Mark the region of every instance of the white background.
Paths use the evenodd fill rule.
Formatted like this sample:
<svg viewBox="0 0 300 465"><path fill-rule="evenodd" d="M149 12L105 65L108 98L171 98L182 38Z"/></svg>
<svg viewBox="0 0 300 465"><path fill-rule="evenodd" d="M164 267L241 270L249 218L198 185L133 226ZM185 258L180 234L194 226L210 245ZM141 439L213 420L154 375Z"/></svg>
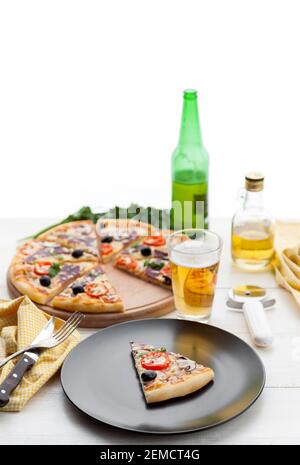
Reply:
<svg viewBox="0 0 300 465"><path fill-rule="evenodd" d="M210 212L212 216L231 216L236 206L237 191L242 186L244 173L249 169L262 170L266 176L266 201L276 217L299 218L300 93L299 26L300 2L290 0L225 0L150 0L71 1L64 0L0 1L0 151L1 157L0 216L64 216L85 204L102 205L126 204L132 200L145 204L168 206L170 199L170 157L178 139L183 89L189 87L198 88L200 117L204 142L210 154Z"/></svg>

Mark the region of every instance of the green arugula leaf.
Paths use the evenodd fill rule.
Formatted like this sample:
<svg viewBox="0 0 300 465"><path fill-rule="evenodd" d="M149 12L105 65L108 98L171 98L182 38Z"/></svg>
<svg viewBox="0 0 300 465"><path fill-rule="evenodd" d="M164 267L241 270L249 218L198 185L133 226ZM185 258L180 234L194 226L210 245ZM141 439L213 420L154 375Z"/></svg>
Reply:
<svg viewBox="0 0 300 465"><path fill-rule="evenodd" d="M61 266L59 263L53 263L49 269L48 271L48 275L52 278L53 278L60 272Z"/></svg>
<svg viewBox="0 0 300 465"><path fill-rule="evenodd" d="M32 235L20 240L19 242L33 238L36 238L54 227L74 221L87 220L91 220L95 225L99 218L122 218L135 219L150 224L159 229L170 229L170 210L166 209L159 209L151 207L143 207L133 203L126 208L117 206L106 211L96 213L88 206L84 206L77 211L69 215L58 223L51 225Z"/></svg>
<svg viewBox="0 0 300 465"><path fill-rule="evenodd" d="M154 270L158 270L158 271L162 269L165 265L165 264L166 263L157 261L158 260L153 261L150 259L151 260L146 260L144 261L144 265L149 267L153 269Z"/></svg>

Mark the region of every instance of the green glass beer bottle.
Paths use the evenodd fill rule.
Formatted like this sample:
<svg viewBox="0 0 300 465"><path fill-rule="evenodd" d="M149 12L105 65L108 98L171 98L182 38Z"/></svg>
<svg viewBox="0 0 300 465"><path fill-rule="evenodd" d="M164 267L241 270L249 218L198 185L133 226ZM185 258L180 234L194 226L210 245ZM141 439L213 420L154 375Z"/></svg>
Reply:
<svg viewBox="0 0 300 465"><path fill-rule="evenodd" d="M208 177L209 159L208 154L202 142L199 120L197 100L197 91L190 89L184 91L184 99L180 132L179 141L177 146L172 155L172 205L171 226L175 229L179 229L193 227L208 228Z"/></svg>

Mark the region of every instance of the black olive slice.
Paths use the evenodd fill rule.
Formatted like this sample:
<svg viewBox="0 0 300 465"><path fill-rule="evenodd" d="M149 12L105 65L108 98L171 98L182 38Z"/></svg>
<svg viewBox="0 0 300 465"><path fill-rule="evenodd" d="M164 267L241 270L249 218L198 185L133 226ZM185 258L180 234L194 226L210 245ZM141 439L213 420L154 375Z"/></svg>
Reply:
<svg viewBox="0 0 300 465"><path fill-rule="evenodd" d="M79 258L84 255L82 254L84 253L83 250L79 249L75 249L72 253L72 257L75 258Z"/></svg>
<svg viewBox="0 0 300 465"><path fill-rule="evenodd" d="M141 378L143 382L148 382L154 380L156 378L157 374L156 372L151 370L146 370L148 371L144 371L141 375Z"/></svg>
<svg viewBox="0 0 300 465"><path fill-rule="evenodd" d="M85 292L84 290L84 286L80 285L74 285L72 288L73 294L76 295L80 293L84 293Z"/></svg>
<svg viewBox="0 0 300 465"><path fill-rule="evenodd" d="M113 241L113 237L108 235L104 237L101 239L102 244L103 243L111 243Z"/></svg>
<svg viewBox="0 0 300 465"><path fill-rule="evenodd" d="M147 257L151 255L151 248L149 247L142 247L140 250L141 255Z"/></svg>
<svg viewBox="0 0 300 465"><path fill-rule="evenodd" d="M39 281L42 286L47 287L51 284L51 278L49 276L45 275L41 277Z"/></svg>

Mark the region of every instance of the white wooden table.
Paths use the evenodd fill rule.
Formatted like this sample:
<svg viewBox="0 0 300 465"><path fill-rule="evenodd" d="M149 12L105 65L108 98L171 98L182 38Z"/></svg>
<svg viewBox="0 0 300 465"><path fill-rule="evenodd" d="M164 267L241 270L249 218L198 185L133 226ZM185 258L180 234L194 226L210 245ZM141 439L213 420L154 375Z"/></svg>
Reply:
<svg viewBox="0 0 300 465"><path fill-rule="evenodd" d="M275 342L273 348L257 350L266 367L267 377L266 386L261 396L253 406L239 417L221 426L204 431L181 435L155 436L128 432L99 423L82 414L71 405L64 395L57 375L28 403L24 411L17 413L0 413L0 444L137 444L224 444L300 444L300 311L290 295L276 285L272 272L253 274L238 271L232 267L230 257L230 220L219 219L211 222L211 229L219 233L224 240L224 246L211 324L229 330L250 343L248 333L242 314L228 311L225 306L226 297L229 288L239 283L257 284L266 287L277 300L276 309L268 311L268 317L275 335ZM6 271L14 252L17 239L25 236L49 224L51 220L31 219L0 219L0 295L6 298ZM83 337L90 335L95 330L81 330ZM167 317L175 317L172 313Z"/></svg>

